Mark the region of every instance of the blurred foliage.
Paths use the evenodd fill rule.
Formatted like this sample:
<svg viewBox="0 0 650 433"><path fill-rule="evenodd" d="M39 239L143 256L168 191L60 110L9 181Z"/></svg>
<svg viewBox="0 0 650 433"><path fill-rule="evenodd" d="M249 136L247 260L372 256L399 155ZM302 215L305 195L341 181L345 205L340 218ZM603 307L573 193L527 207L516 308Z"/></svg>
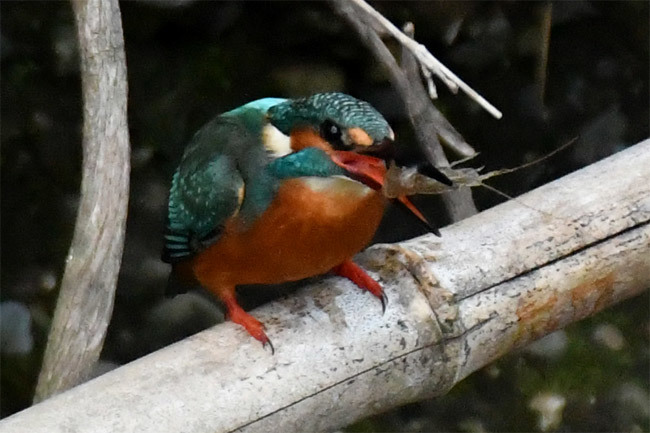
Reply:
<svg viewBox="0 0 650 433"><path fill-rule="evenodd" d="M159 259L165 202L170 175L189 136L215 114L260 97L307 95L318 91L341 90L370 101L393 123L405 153L418 154L402 108L381 67L325 2L166 2L140 1L121 3L129 73L129 123L132 146L132 181L126 244L115 307L102 359L121 364L223 320L219 305L201 291L166 300L163 295L168 269ZM481 155L472 163L490 170L515 166L544 154L579 134L581 138L569 151L524 171L493 180L493 185L515 196L648 137L648 2L379 2L374 5L397 25L413 20L418 40L504 112L504 119L496 122L463 95L453 96L440 84L437 105ZM73 15L68 2L1 2L1 173L2 249L1 300L23 302L31 314L34 347L28 355L1 354L1 413L3 417L29 405L75 220L81 155L81 95ZM538 429L539 414L530 408L531 399L543 392L553 392L566 400L558 431L650 431L647 403L650 323L647 294L570 327L543 343L556 346L535 352L532 348L510 355L466 379L443 397L407 406L353 425L348 431L529 431ZM376 240L393 241L421 234L390 209ZM250 307L273 297L278 291L243 290L243 305ZM476 204L483 209L498 203L502 198L475 189ZM417 201L431 215L440 214L438 199L427 197ZM617 345L596 337L603 325L625 343ZM543 38L543 16L549 6L553 12L550 39ZM540 62L546 49L549 63Z"/></svg>

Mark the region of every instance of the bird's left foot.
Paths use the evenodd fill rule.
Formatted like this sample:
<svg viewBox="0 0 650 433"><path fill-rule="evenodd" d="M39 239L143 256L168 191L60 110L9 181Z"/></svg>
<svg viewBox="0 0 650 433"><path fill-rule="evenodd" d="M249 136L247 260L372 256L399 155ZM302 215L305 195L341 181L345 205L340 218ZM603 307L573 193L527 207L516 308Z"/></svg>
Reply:
<svg viewBox="0 0 650 433"><path fill-rule="evenodd" d="M332 272L337 275L348 279L361 288L367 290L374 295L381 299L382 306L382 311L385 312L387 302L387 298L381 285L371 277L359 266L350 260L346 260L332 269Z"/></svg>

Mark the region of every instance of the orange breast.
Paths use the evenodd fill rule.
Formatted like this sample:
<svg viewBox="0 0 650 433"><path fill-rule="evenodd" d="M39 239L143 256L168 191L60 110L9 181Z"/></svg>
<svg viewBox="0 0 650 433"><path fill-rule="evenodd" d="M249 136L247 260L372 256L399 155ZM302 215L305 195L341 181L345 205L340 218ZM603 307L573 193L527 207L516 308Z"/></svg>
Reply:
<svg viewBox="0 0 650 433"><path fill-rule="evenodd" d="M336 178L304 178L285 181L279 189L276 198L262 216L249 227L243 228L234 220L227 225L221 238L193 260L192 267L199 282L206 288L246 284L270 284L296 280L324 273L357 253L370 242L380 222L385 206L385 199L380 193L351 180Z"/></svg>

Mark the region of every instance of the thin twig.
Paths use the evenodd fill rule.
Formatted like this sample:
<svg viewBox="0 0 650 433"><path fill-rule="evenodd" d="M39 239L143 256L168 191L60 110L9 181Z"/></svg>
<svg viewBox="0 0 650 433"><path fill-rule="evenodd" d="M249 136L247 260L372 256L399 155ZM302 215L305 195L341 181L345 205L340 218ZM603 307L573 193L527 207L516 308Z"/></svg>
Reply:
<svg viewBox="0 0 650 433"><path fill-rule="evenodd" d="M421 73L427 85L427 89L430 99L434 100L438 98L437 88L433 79L433 75L431 71L423 65L424 64L419 63ZM413 22L406 22L403 26L403 32L409 37L413 40L415 30ZM402 49L405 50L405 47Z"/></svg>
<svg viewBox="0 0 650 433"><path fill-rule="evenodd" d="M415 80L411 81L400 67L390 51L383 42L374 28L364 22L360 21L356 10L352 8L349 2L345 0L334 0L332 3L336 12L344 18L358 33L362 41L372 52L377 59L387 70L390 80L397 91L406 108L416 133L421 125L434 124L437 134L445 146L456 154L464 158L469 157L477 153L464 139L437 109L427 100L422 100L413 88ZM426 122L418 123L413 117L422 116L426 118ZM444 163L435 159L431 159L427 156L430 162L439 165ZM432 133L422 135L436 136ZM426 139L421 145L426 146Z"/></svg>
<svg viewBox="0 0 650 433"><path fill-rule="evenodd" d="M438 98L437 88L436 88L431 71L425 67L421 63L420 66L421 72L427 84L427 88L428 92L430 98L434 100Z"/></svg>
<svg viewBox="0 0 650 433"><path fill-rule="evenodd" d="M409 51L402 55L404 70L400 68L395 59L373 27L358 18L358 9L353 8L347 0L334 0L333 4L336 12L346 19L357 32L363 41L371 50L375 56L386 68L392 82L404 104L422 150L429 162L438 167L450 165L437 137L442 138L447 146L461 156L465 157L475 154L474 150L462 137L435 107L428 98L419 77L417 63ZM442 195L449 218L454 222L476 213L477 209L473 202L470 189L466 188Z"/></svg>
<svg viewBox="0 0 650 433"><path fill-rule="evenodd" d="M429 122L434 125L438 136L441 140L443 145L458 155L464 158L472 158L477 154L473 147L466 142L464 138L434 105L426 102L423 98L417 96L421 101L422 106L427 106L424 110L427 114L423 122L414 122L414 127L417 131L420 128L427 130ZM436 89L430 71L417 62L417 60L407 48L402 46L402 69L405 73L407 82L414 93L417 95L424 93L424 88L420 83L417 73L417 65L419 65L428 87L427 90L431 99L435 99L431 92L436 93ZM409 37L413 38L415 30L413 23L407 22L404 26L405 32ZM445 163L440 165L447 165L446 158Z"/></svg>
<svg viewBox="0 0 650 433"><path fill-rule="evenodd" d="M540 106L544 104L546 85L547 78L548 60L551 34L552 14L552 2L547 2L542 7L540 23L541 31L541 37L539 51L539 59L536 73L536 77L539 87L539 100Z"/></svg>
<svg viewBox="0 0 650 433"><path fill-rule="evenodd" d="M363 0L349 0L349 3L355 5L357 9L363 12L365 16L381 27L397 40L401 44L412 52L419 62L442 80L453 93L456 93L459 88L474 100L494 117L498 119L502 118L502 113L462 80L431 54L425 46L410 38L401 31L387 19Z"/></svg>

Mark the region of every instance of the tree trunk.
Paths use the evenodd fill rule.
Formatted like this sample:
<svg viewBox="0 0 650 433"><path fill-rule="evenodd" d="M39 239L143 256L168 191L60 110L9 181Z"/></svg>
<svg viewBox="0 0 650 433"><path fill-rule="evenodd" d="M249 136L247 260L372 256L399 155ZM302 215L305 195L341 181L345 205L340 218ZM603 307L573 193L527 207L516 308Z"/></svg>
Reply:
<svg viewBox="0 0 650 433"><path fill-rule="evenodd" d="M35 395L36 402L69 388L87 379L100 354L113 306L114 293L122 255L128 199L130 156L127 122L127 84L125 56L120 13L117 0L76 0L72 2L77 25L81 62L82 89L84 102L83 157L81 196L72 244L66 262L66 266Z"/></svg>
<svg viewBox="0 0 650 433"><path fill-rule="evenodd" d="M458 381L502 355L555 330L650 288L650 140L517 198L443 229L441 239L428 235L395 245L375 245L358 258L381 281L390 300L384 316L378 300L342 278L327 278L287 298L262 307L254 312L265 324L276 348L274 355L233 323L222 324L140 359L0 422L0 432L189 432L293 432L334 430L391 407L445 393Z"/></svg>

